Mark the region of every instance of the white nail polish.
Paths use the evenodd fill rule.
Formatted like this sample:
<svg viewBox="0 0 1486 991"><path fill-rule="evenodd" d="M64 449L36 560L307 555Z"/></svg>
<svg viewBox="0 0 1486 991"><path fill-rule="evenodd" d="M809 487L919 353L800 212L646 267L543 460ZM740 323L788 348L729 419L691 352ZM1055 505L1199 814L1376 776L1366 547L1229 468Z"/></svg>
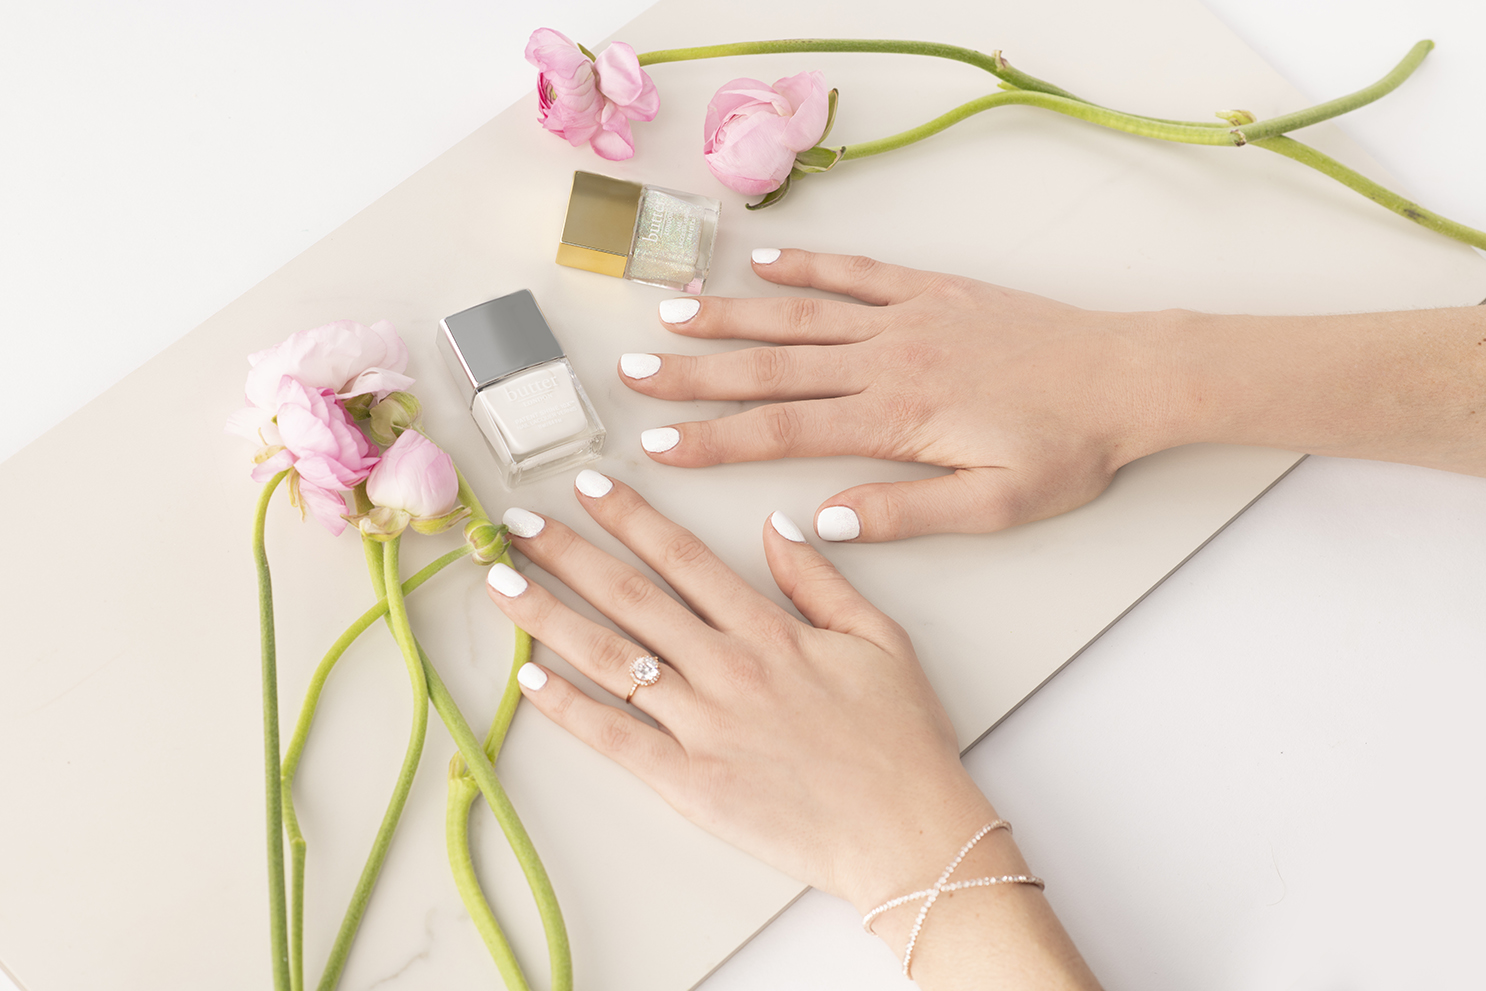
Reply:
<svg viewBox="0 0 1486 991"><path fill-rule="evenodd" d="M487 574L487 584L503 596L509 598L517 596L524 592L528 586L526 579L509 566L503 563L495 563Z"/></svg>
<svg viewBox="0 0 1486 991"><path fill-rule="evenodd" d="M642 447L649 453L660 453L668 451L676 446L680 439L680 432L671 426L643 431L641 435Z"/></svg>
<svg viewBox="0 0 1486 991"><path fill-rule="evenodd" d="M608 494L613 488L613 481L606 476L588 468L579 473L575 480L575 485L579 492L590 498L599 498Z"/></svg>
<svg viewBox="0 0 1486 991"><path fill-rule="evenodd" d="M847 506L832 506L821 511L816 518L816 532L823 539L829 541L842 541L854 539L860 535L860 522L856 513Z"/></svg>
<svg viewBox="0 0 1486 991"><path fill-rule="evenodd" d="M642 353L626 353L621 355L620 368L623 375L632 379L641 379L650 377L660 370L663 361L658 355Z"/></svg>
<svg viewBox="0 0 1486 991"><path fill-rule="evenodd" d="M770 523L777 533L790 541L797 543L804 543L805 539L802 532L796 524L780 511L774 511L769 518Z"/></svg>
<svg viewBox="0 0 1486 991"><path fill-rule="evenodd" d="M752 250L751 255L751 259L754 264L763 265L767 265L776 261L781 256L781 249L775 248L757 248Z"/></svg>
<svg viewBox="0 0 1486 991"><path fill-rule="evenodd" d="M532 538L541 532L545 525L545 521L542 517L521 508L512 507L503 512L502 521L513 535L523 538Z"/></svg>
<svg viewBox="0 0 1486 991"><path fill-rule="evenodd" d="M542 669L533 663L527 662L517 671L517 680L521 686L531 691L540 690L547 683L547 675Z"/></svg>
<svg viewBox="0 0 1486 991"><path fill-rule="evenodd" d="M695 298L684 297L664 300L658 304L659 319L668 324L674 324L686 322L693 318L699 312L701 305L700 301Z"/></svg>

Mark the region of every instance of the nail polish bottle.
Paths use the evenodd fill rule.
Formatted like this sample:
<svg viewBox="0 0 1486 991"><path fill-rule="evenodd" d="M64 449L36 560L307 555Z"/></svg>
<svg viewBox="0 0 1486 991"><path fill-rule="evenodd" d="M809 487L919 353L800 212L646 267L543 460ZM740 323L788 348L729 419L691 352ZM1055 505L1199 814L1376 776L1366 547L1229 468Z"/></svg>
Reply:
<svg viewBox="0 0 1486 991"><path fill-rule="evenodd" d="M594 459L599 455L606 432L530 291L521 290L445 317L440 323L438 345L476 423L492 449L507 487Z"/></svg>
<svg viewBox="0 0 1486 991"><path fill-rule="evenodd" d="M721 206L719 201L693 194L577 170L574 179L562 239L557 256L557 263L680 292L700 293L709 270Z"/></svg>

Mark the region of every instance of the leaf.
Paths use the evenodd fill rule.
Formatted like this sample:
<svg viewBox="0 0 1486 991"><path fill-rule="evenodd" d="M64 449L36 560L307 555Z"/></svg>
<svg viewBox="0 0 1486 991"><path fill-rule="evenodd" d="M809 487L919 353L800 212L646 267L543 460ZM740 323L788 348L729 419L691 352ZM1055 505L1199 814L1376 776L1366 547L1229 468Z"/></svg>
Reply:
<svg viewBox="0 0 1486 991"><path fill-rule="evenodd" d="M596 61L596 56L587 48L580 43L576 45L582 53L591 61Z"/></svg>
<svg viewBox="0 0 1486 991"><path fill-rule="evenodd" d="M751 211L761 209L773 205L781 200L788 192L796 173L793 169L781 185L769 193L757 203L751 204L746 204L746 209Z"/></svg>
<svg viewBox="0 0 1486 991"><path fill-rule="evenodd" d="M831 149L817 146L797 154L793 168L803 174L820 173L829 171L840 161L845 150L845 146L835 149Z"/></svg>
<svg viewBox="0 0 1486 991"><path fill-rule="evenodd" d="M833 127L836 115L838 103L839 90L833 87L828 94L828 117L823 131L817 141L818 144L823 143L829 135Z"/></svg>

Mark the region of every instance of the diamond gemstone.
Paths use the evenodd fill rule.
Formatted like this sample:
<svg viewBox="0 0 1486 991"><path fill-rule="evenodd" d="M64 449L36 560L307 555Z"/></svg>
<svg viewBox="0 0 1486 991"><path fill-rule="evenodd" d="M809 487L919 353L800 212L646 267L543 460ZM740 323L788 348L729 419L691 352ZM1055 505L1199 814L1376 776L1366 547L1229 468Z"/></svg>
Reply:
<svg viewBox="0 0 1486 991"><path fill-rule="evenodd" d="M631 666L631 675L636 683L643 686L651 685L658 681L660 674L659 663L656 657L647 655L635 659Z"/></svg>

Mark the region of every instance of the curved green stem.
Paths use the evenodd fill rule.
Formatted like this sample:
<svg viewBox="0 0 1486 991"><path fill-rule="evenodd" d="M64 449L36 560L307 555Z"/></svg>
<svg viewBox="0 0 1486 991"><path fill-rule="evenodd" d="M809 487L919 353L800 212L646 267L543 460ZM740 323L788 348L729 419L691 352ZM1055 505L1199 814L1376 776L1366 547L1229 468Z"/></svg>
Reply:
<svg viewBox="0 0 1486 991"><path fill-rule="evenodd" d="M414 643L403 596L399 568L399 537L381 544L389 624L404 657L413 691L413 718L407 750L393 793L334 943L319 985L320 991L329 991L336 986L343 971L355 936L383 865L420 761L426 733L429 695L419 651Z"/></svg>
<svg viewBox="0 0 1486 991"><path fill-rule="evenodd" d="M551 972L550 985L553 991L572 991L571 955L565 924L550 880L531 840L495 773L493 766L427 657L420 649L432 702L454 740L465 767L489 806L517 858L533 894L547 939Z"/></svg>
<svg viewBox="0 0 1486 991"><path fill-rule="evenodd" d="M527 991L526 980L502 931L478 879L469 845L469 818L474 800L480 791L463 758L457 755L450 763L448 799L446 809L446 838L451 870L462 899L507 985L513 991ZM521 696L516 674L531 657L532 641L526 630L516 627L513 657L505 687L482 749L493 765L496 760ZM508 553L501 555L500 561L510 566L511 560Z"/></svg>
<svg viewBox="0 0 1486 991"><path fill-rule="evenodd" d="M1252 143L1330 119L1372 102L1393 91L1415 71L1435 45L1432 41L1422 40L1413 47L1394 69L1377 82L1353 93L1306 109L1234 128L1232 132L1243 137L1243 143Z"/></svg>
<svg viewBox="0 0 1486 991"><path fill-rule="evenodd" d="M276 991L291 991L285 895L282 792L280 786L280 756L275 635L271 580L266 550L265 531L267 509L273 492L287 475L287 471L276 474L265 484L256 506L252 535L252 544L258 580L266 787L266 822L272 967Z"/></svg>
<svg viewBox="0 0 1486 991"><path fill-rule="evenodd" d="M1169 123L1122 113L1064 97L1037 92L1007 91L987 95L966 103L922 125L889 137L845 146L841 160L862 158L903 147L940 132L976 114L1002 106L1019 105L1039 107L1102 126L1145 137L1175 142L1216 146L1234 146L1237 140L1227 130L1187 124Z"/></svg>
<svg viewBox="0 0 1486 991"><path fill-rule="evenodd" d="M325 683L341 656L365 630L388 612L388 603L383 595L378 602L348 627L323 657L312 676L283 760L280 774L285 829L288 835L291 857L290 941L291 990L296 991L303 989L303 915L304 875L307 845L298 823L293 799L292 786ZM430 563L402 584L403 596L408 595L450 564L469 555L472 548L466 544Z"/></svg>
<svg viewBox="0 0 1486 991"><path fill-rule="evenodd" d="M1340 182L1377 203L1424 227L1481 249L1486 249L1486 233L1442 217L1395 193L1309 146L1284 136L1278 136L1251 142L1256 146L1276 153L1306 165Z"/></svg>

